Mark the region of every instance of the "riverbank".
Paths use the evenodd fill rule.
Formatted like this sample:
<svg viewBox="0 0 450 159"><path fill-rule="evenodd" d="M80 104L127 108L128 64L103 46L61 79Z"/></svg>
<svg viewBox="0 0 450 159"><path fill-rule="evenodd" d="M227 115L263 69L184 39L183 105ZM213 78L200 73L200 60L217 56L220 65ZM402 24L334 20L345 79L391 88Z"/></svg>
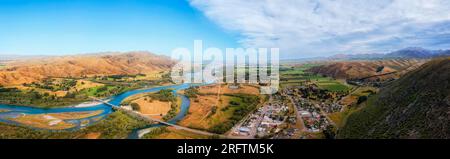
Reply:
<svg viewBox="0 0 450 159"><path fill-rule="evenodd" d="M109 139L125 139L132 130L144 127L148 123L135 119L124 113L120 111L118 111L111 114L107 117L95 124L88 126L85 128L71 131L61 130L51 130L35 129L24 126L0 123L0 139L86 139L90 138Z"/></svg>

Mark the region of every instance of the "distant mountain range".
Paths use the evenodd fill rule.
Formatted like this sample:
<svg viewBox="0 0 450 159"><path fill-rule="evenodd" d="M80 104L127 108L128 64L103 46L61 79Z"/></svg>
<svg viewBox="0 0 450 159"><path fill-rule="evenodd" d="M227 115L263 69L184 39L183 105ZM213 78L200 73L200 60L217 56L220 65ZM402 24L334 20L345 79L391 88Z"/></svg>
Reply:
<svg viewBox="0 0 450 159"><path fill-rule="evenodd" d="M15 60L27 59L42 58L49 57L51 56L41 55L20 55L4 54L0 54L0 62Z"/></svg>
<svg viewBox="0 0 450 159"><path fill-rule="evenodd" d="M424 59L437 57L446 56L450 56L450 50L430 50L418 47L410 47L408 48L407 48L392 52L384 54L380 53L366 54L339 54L325 58L325 59L330 60L356 60L375 59L404 59L413 58Z"/></svg>

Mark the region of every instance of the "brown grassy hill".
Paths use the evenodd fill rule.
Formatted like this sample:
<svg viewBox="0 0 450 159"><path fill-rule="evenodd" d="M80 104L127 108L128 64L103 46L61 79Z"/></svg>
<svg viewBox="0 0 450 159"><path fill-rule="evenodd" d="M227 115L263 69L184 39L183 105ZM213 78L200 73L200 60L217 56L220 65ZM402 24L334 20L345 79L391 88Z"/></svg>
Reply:
<svg viewBox="0 0 450 159"><path fill-rule="evenodd" d="M445 138L450 139L450 58L443 58L428 62L416 70L412 71L381 90L378 94L369 99L366 106L359 111L350 115L345 125L338 133L340 138Z"/></svg>
<svg viewBox="0 0 450 159"><path fill-rule="evenodd" d="M92 54L69 56L62 56L46 58L39 58L24 60L20 60L8 63L6 67L0 70L0 85L14 85L33 82L49 77L76 77L98 75L136 74L141 73L147 73L159 71L167 70L175 63L167 57L157 55L147 52L129 52L127 53L114 53Z"/></svg>
<svg viewBox="0 0 450 159"><path fill-rule="evenodd" d="M344 61L336 62L325 65L314 67L307 71L320 74L340 79L344 79L361 78L376 75L383 74L395 71L400 71L399 74L403 74L412 70L413 70L421 65L426 62L426 60L410 59L397 59L393 60L388 60L366 61ZM384 67L381 71L377 72L379 67ZM383 78L388 78L387 76Z"/></svg>

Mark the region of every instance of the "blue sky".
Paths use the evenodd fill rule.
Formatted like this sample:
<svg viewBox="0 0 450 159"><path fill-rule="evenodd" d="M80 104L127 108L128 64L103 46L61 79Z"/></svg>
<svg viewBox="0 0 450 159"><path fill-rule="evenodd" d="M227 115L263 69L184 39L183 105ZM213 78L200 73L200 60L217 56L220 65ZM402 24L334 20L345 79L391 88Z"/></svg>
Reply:
<svg viewBox="0 0 450 159"><path fill-rule="evenodd" d="M57 55L111 51L127 51L144 50L169 55L173 49L180 47L192 48L194 40L203 40L205 47L216 47L220 48L233 47L280 48L281 58L292 58L326 56L344 53L350 54L367 53L383 53L409 47L423 47L429 49L450 49L450 1L445 0L283 0L0 0L0 54Z"/></svg>
<svg viewBox="0 0 450 159"><path fill-rule="evenodd" d="M54 55L101 52L106 51L124 51L145 50L157 53L169 55L174 48L181 47L192 48L194 39L203 40L205 47L212 46L221 48L237 46L235 36L214 24L199 11L189 5L188 1L176 0L70 0L0 0L0 54L17 54L34 55L39 54Z"/></svg>
<svg viewBox="0 0 450 159"><path fill-rule="evenodd" d="M224 28L238 32L242 35L239 39L239 43L246 47L279 47L283 57L305 57L324 56L343 53L351 54L366 53L383 53L407 47L423 47L429 49L450 49L450 0L444 0L225 0L192 0L191 5L199 9L210 19Z"/></svg>

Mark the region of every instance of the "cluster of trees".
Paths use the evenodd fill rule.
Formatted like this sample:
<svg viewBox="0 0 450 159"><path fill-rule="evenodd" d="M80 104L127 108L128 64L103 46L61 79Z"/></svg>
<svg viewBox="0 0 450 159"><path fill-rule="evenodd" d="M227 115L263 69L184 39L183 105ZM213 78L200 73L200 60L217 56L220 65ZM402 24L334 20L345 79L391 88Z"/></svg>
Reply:
<svg viewBox="0 0 450 159"><path fill-rule="evenodd" d="M16 88L5 88L2 86L0 86L0 92L19 92L21 91Z"/></svg>
<svg viewBox="0 0 450 159"><path fill-rule="evenodd" d="M175 102L176 100L175 94L174 94L172 90L168 89L163 89L153 94L148 95L151 97L151 98L165 102Z"/></svg>
<svg viewBox="0 0 450 159"><path fill-rule="evenodd" d="M255 110L257 105L258 105L260 100L258 96L245 94L224 94L228 96L234 97L232 101L230 101L230 105L224 108L227 108L221 110L224 111L233 110L232 116L226 121L216 125L210 128L208 131L215 133L221 134L224 133L230 129L244 117L249 113Z"/></svg>
<svg viewBox="0 0 450 159"><path fill-rule="evenodd" d="M173 118L177 115L178 110L178 106L177 104L173 102L172 104L171 102L171 108L167 114L162 118L164 121L167 121Z"/></svg>
<svg viewBox="0 0 450 159"><path fill-rule="evenodd" d="M191 87L185 90L185 95L190 98L197 98L198 93L199 93L197 88L193 87Z"/></svg>
<svg viewBox="0 0 450 159"><path fill-rule="evenodd" d="M118 139L127 138L130 133L135 129L144 127L149 124L145 121L138 119L132 117L121 111L116 111L108 116L107 118L94 125L87 127L84 133L89 132L101 132L102 135L99 137L106 139Z"/></svg>
<svg viewBox="0 0 450 159"><path fill-rule="evenodd" d="M377 66L376 72L378 73L382 71L383 71L384 67L385 66L379 66L378 68Z"/></svg>
<svg viewBox="0 0 450 159"><path fill-rule="evenodd" d="M77 80L71 79L65 79L63 80L59 83L54 84L54 79L45 79L42 83L42 84L37 82L33 82L29 84L28 83L24 83L21 85L28 87L32 87L49 90L54 91L67 91L69 90L77 84Z"/></svg>
<svg viewBox="0 0 450 159"><path fill-rule="evenodd" d="M323 132L325 139L335 139L336 135L337 129L336 127L332 125L328 125L323 131Z"/></svg>
<svg viewBox="0 0 450 159"><path fill-rule="evenodd" d="M101 87L97 88L96 92L104 92L108 90L108 87L106 86Z"/></svg>
<svg viewBox="0 0 450 159"><path fill-rule="evenodd" d="M232 106L239 106L241 104L239 102L235 101L231 101L228 103Z"/></svg>
<svg viewBox="0 0 450 159"><path fill-rule="evenodd" d="M313 86L309 86L304 88L300 88L296 90L303 98L315 99L319 99L322 101L338 99L340 99L345 96L349 94L350 90L340 91L332 91L325 89L320 89L316 86L315 85Z"/></svg>
<svg viewBox="0 0 450 159"><path fill-rule="evenodd" d="M140 111L140 105L136 103L131 103L130 106L131 106L133 110Z"/></svg>
<svg viewBox="0 0 450 159"><path fill-rule="evenodd" d="M59 90L66 91L70 90L70 88L75 87L77 83L77 80L70 79L67 79L63 80L60 84L56 84L57 88L59 88Z"/></svg>
<svg viewBox="0 0 450 159"><path fill-rule="evenodd" d="M78 103L82 102L86 100L86 98L74 98L75 94L69 93L63 98L61 97L57 97L56 95L48 93L48 92L41 93L35 90L26 91L22 91L16 88L0 88L0 95L1 97L0 102L5 104L24 105L40 106L44 107L59 106L72 105L70 104Z"/></svg>
<svg viewBox="0 0 450 159"><path fill-rule="evenodd" d="M162 78L160 82L163 83L174 83L172 80L170 73L166 73L161 76Z"/></svg>
<svg viewBox="0 0 450 159"><path fill-rule="evenodd" d="M375 94L376 94L376 92L372 90L365 90L367 91L363 91L363 93L367 93L367 95L359 96L357 101L357 105L358 105L368 100L369 98L370 97Z"/></svg>
<svg viewBox="0 0 450 159"><path fill-rule="evenodd" d="M218 107L216 106L212 106L210 110L211 113L208 115L208 118L214 115L217 111Z"/></svg>
<svg viewBox="0 0 450 159"><path fill-rule="evenodd" d="M143 136L141 137L144 139L152 139L157 137L157 136L170 131L165 127L163 126L161 127L156 127L151 129L150 132L149 132Z"/></svg>
<svg viewBox="0 0 450 159"><path fill-rule="evenodd" d="M358 105L364 102L368 99L368 96L359 96L357 102Z"/></svg>
<svg viewBox="0 0 450 159"><path fill-rule="evenodd" d="M95 88L91 88L80 90L81 94L92 94L93 96L100 97L107 97L120 94L121 93L125 92L134 88L131 87L123 86L103 85L105 86L100 86ZM89 93L90 92L92 93Z"/></svg>

